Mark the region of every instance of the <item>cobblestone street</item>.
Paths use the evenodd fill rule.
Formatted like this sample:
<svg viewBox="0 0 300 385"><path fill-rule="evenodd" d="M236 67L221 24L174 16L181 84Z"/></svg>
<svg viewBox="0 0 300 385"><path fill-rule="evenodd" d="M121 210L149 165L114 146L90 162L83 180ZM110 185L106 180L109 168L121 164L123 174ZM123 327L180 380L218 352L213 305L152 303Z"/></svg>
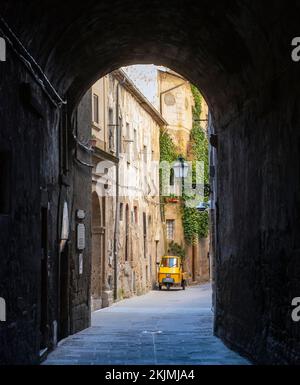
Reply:
<svg viewBox="0 0 300 385"><path fill-rule="evenodd" d="M90 365L107 364L129 364L170 365L174 364L201 365L229 365L250 364L246 360L227 348L221 341L212 334L211 289L210 284L194 287L188 287L186 291L179 290L163 291L153 291L145 295L124 300L108 308L92 313L92 327L64 340L54 352L50 354L44 365L82 364Z"/></svg>

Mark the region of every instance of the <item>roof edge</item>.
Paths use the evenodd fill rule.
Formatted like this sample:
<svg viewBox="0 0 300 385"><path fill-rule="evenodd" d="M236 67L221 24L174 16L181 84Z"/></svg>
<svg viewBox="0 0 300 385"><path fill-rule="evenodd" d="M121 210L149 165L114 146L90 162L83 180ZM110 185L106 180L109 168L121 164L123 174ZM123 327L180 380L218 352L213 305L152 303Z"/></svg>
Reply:
<svg viewBox="0 0 300 385"><path fill-rule="evenodd" d="M123 87L133 95L145 111L149 113L160 126L166 126L169 124L168 123L163 117L160 113L150 102L135 85L131 79L128 76L122 69L119 69L112 72L112 75L120 82Z"/></svg>

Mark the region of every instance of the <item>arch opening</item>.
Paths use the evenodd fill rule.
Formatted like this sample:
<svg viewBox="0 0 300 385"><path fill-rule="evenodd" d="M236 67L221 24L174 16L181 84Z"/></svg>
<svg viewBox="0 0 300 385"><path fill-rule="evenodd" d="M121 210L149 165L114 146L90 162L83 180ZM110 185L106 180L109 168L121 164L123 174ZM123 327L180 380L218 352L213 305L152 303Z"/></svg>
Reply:
<svg viewBox="0 0 300 385"><path fill-rule="evenodd" d="M7 47L6 58L9 63L0 74L2 84L7 93L0 96L5 114L0 135L0 152L9 154L14 170L23 170L23 176L11 181L11 195L17 197L1 218L1 239L3 243L3 268L0 273L5 298L14 315L20 313L15 298L25 298L24 303L29 313L39 301L40 241L31 234L40 234L40 206L50 210L48 218L50 231L46 253L53 276L48 283L52 298L46 319L52 346L56 339L57 304L59 255L55 245L59 244L60 210L65 197L72 197L72 208L89 210L91 196L88 186L79 182L91 174L89 170L73 164L72 151L84 152L71 134L74 127L75 112L82 97L96 79L122 66L137 63L156 63L173 69L198 86L207 100L213 119L213 143L219 161L211 171L217 175L216 238L216 317L215 332L229 344L236 347L260 363L281 362L299 362L299 330L291 320L288 305L300 290L298 277L299 237L298 171L299 155L299 110L298 69L290 59L290 47L285 43L298 34L297 6L278 1L271 11L266 3L229 1L225 4L203 0L186 4L181 1L146 1L143 7L131 1L87 1L83 4L45 0L42 7L22 1L13 5L7 0L3 0L1 12L6 21L32 56L60 95L68 100L68 106L59 111L49 101L20 60L16 50ZM71 274L66 276L66 282L70 282L70 277L77 277L67 297L72 306L64 317L73 320L65 325L69 333L83 329L89 322L89 291L79 279L79 259L70 251L75 243L77 220L73 211L69 216L76 219L72 234L73 243L68 245ZM2 361L16 360L24 363L24 349L29 360L37 362L38 356L35 332L37 320L24 326L21 317L8 323L12 327L21 326L20 338L11 348L5 335L3 345L7 351ZM19 88L22 83L29 83L32 95L42 103L24 103ZM10 280L12 276L18 277L19 287L14 287ZM83 259L83 271L89 273L89 262ZM88 164L84 154L80 153L81 161ZM11 271L8 267L12 258L15 262ZM90 229L90 223L86 221L86 234ZM135 287L138 278L136 274L133 279ZM1 19L1 30L6 30ZM75 296L80 291L82 298ZM77 197L73 191L80 191Z"/></svg>

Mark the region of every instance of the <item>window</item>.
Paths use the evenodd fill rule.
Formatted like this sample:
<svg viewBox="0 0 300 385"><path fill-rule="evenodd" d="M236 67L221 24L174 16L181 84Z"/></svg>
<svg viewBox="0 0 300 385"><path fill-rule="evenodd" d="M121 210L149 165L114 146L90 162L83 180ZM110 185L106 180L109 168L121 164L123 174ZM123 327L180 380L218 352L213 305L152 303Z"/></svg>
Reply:
<svg viewBox="0 0 300 385"><path fill-rule="evenodd" d="M119 218L120 221L123 221L123 203L120 203L120 207Z"/></svg>
<svg viewBox="0 0 300 385"><path fill-rule="evenodd" d="M99 124L99 99L98 95L94 94L93 95L93 121L98 124Z"/></svg>
<svg viewBox="0 0 300 385"><path fill-rule="evenodd" d="M135 224L138 224L138 210L137 206L134 206L134 220Z"/></svg>
<svg viewBox="0 0 300 385"><path fill-rule="evenodd" d="M0 214L4 214L5 215L9 214L10 208L10 164L9 157L8 153L3 152L2 154L0 151L0 176L1 180L0 185Z"/></svg>
<svg viewBox="0 0 300 385"><path fill-rule="evenodd" d="M113 109L111 108L109 108L108 121L109 125L108 129L109 133L109 148L110 150L114 150L115 149L115 145L114 140L115 142L114 133L114 128L115 130L114 121L114 116Z"/></svg>
<svg viewBox="0 0 300 385"><path fill-rule="evenodd" d="M175 267L179 267L179 262L178 258L162 258L161 263L161 267L168 267L170 268Z"/></svg>
<svg viewBox="0 0 300 385"><path fill-rule="evenodd" d="M144 146L143 149L143 159L144 163L146 163L147 165L148 160L147 147L148 146Z"/></svg>
<svg viewBox="0 0 300 385"><path fill-rule="evenodd" d="M130 124L128 123L126 123L126 151L128 155L127 160L130 160L131 156L130 157L131 153L131 147L130 143L131 137L130 139L131 134L130 129Z"/></svg>
<svg viewBox="0 0 300 385"><path fill-rule="evenodd" d="M170 240L174 240L175 224L175 220L168 220L166 221L167 233L167 239Z"/></svg>
<svg viewBox="0 0 300 385"><path fill-rule="evenodd" d="M170 170L170 186L174 186L175 182L174 177L174 170L172 167Z"/></svg>
<svg viewBox="0 0 300 385"><path fill-rule="evenodd" d="M109 125L112 126L113 124L113 109L111 108L109 108Z"/></svg>
<svg viewBox="0 0 300 385"><path fill-rule="evenodd" d="M147 218L146 213L143 213L143 230L144 246L144 258L147 258Z"/></svg>
<svg viewBox="0 0 300 385"><path fill-rule="evenodd" d="M119 153L122 153L123 151L122 131L123 129L123 120L121 116L120 116L118 121L117 134L117 149Z"/></svg>
<svg viewBox="0 0 300 385"><path fill-rule="evenodd" d="M138 130L134 129L134 150L136 158L138 155L138 144L137 139L138 141L137 136L137 131Z"/></svg>

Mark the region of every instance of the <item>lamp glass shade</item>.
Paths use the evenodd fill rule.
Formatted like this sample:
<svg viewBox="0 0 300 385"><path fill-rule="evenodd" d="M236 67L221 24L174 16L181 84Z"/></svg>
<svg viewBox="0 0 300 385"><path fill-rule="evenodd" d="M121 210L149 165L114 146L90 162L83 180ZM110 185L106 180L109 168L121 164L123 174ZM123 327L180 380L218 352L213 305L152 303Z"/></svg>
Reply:
<svg viewBox="0 0 300 385"><path fill-rule="evenodd" d="M188 174L189 168L189 167L188 163L183 160L177 160L179 161L175 162L173 167L175 176L177 178L186 178Z"/></svg>

